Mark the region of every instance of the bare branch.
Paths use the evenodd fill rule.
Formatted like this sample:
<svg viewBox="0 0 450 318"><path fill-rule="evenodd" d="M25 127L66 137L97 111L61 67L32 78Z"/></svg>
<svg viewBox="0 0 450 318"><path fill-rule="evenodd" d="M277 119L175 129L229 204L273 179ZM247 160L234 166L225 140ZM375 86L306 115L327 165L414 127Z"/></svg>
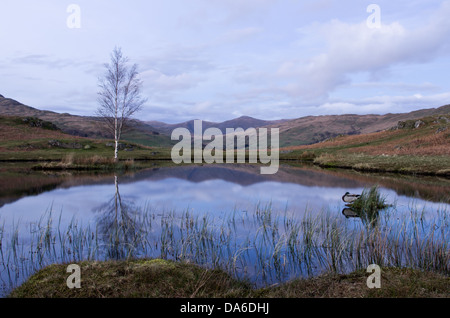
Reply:
<svg viewBox="0 0 450 318"><path fill-rule="evenodd" d="M111 54L110 64L105 64L106 69L103 77L99 78L98 107L96 115L102 118L108 131L114 136L116 144L115 157L117 160L117 145L121 137L123 128L129 120L136 112L140 111L147 100L141 96L142 81L139 78L136 64L129 66L127 57L124 57L120 48L116 47Z"/></svg>

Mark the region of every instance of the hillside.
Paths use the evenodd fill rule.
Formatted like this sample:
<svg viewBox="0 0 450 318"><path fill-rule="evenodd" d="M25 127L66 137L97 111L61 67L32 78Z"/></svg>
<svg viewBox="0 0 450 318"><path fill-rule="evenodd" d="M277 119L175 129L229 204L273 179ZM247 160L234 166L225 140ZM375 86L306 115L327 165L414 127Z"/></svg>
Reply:
<svg viewBox="0 0 450 318"><path fill-rule="evenodd" d="M437 108L426 109L405 113L378 115L353 115L355 114L343 115L309 116L283 122L279 124L268 126L280 128L280 146L284 147L313 144L340 135L354 135L371 133L384 130L394 126L400 121L419 119L424 117L442 114L450 114L450 104Z"/></svg>
<svg viewBox="0 0 450 318"><path fill-rule="evenodd" d="M76 136L94 138L112 138L112 136L105 130L100 118L87 116L79 116L66 113L58 113L50 111L40 110L23 104L13 99L5 98L0 95L0 115L26 117L35 117L55 124L62 132ZM124 132L123 139L128 141L142 144L146 146L157 146L166 147L172 145L173 143L168 136L160 134L156 129L139 121L134 121L132 128Z"/></svg>
<svg viewBox="0 0 450 318"><path fill-rule="evenodd" d="M382 131L394 126L400 121L413 120L429 116L450 114L450 104L437 108L424 109L407 113L377 115L373 114L367 115L357 115L353 114L339 115L308 116L295 119L273 120L262 120L245 116L221 122L202 121L203 130L212 127L218 128L224 133L227 128L241 128L246 129L251 127L258 128L263 127L280 129L280 147L287 147L313 144L341 135L358 135ZM0 95L0 115L27 117L36 117L53 123L64 132L72 135L93 138L111 138L104 129L99 118L87 116L78 116L65 113L61 114L56 112L40 110L24 105L17 101ZM170 147L177 142L170 139L171 132L178 127L187 128L192 134L194 130L194 120L184 122L176 124L168 124L156 121L147 121L133 120L132 128L123 134L123 139L128 141L142 144L147 146Z"/></svg>
<svg viewBox="0 0 450 318"><path fill-rule="evenodd" d="M311 160L322 167L332 167L349 168L362 171L380 171L414 173L431 174L450 176L450 114L443 115L433 115L416 119L401 121L389 129L383 131L358 135L344 135L331 138L326 141L310 145L285 147L281 149L281 159L300 159Z"/></svg>
<svg viewBox="0 0 450 318"><path fill-rule="evenodd" d="M77 163L85 162L88 164L96 164L113 158L113 144L110 139L101 139L76 136L65 133L52 123L33 117L0 116L0 161L57 161ZM139 144L126 141L122 141L119 145L119 159L155 159L168 157L166 148L151 148Z"/></svg>

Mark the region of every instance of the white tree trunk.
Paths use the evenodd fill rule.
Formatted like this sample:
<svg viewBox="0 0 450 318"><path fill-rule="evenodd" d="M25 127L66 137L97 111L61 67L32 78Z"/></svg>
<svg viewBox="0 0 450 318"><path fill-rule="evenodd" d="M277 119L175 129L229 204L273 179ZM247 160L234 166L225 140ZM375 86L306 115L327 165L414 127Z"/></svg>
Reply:
<svg viewBox="0 0 450 318"><path fill-rule="evenodd" d="M115 143L114 160L116 162L118 162L118 146L119 142L118 133L118 128L117 111L118 108L117 103L117 96L116 98L116 103L115 120L115 125L114 129L115 137Z"/></svg>
<svg viewBox="0 0 450 318"><path fill-rule="evenodd" d="M118 160L118 147L119 143L117 139L115 141L115 146L114 159L117 163Z"/></svg>

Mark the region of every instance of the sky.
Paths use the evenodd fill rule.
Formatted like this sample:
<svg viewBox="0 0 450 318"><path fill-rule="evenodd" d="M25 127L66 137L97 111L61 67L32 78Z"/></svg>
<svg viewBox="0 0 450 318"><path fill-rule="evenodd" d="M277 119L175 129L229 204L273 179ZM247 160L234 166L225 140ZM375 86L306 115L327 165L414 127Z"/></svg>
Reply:
<svg viewBox="0 0 450 318"><path fill-rule="evenodd" d="M267 120L295 118L312 115L345 114L379 114L409 112L417 109L438 107L450 103L450 1L410 0L391 1L333 0L303 1L299 0L71 0L0 0L0 94L39 109L79 115L94 115L97 108L98 81L114 47L120 47L131 63L136 63L143 84L141 93L148 100L136 118L174 123L197 119L220 122L245 115Z"/></svg>

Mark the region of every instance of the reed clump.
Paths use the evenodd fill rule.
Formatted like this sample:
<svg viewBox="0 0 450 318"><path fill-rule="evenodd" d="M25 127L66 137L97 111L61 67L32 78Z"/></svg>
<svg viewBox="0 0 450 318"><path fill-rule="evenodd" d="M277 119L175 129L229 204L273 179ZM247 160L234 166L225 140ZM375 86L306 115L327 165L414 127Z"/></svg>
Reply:
<svg viewBox="0 0 450 318"><path fill-rule="evenodd" d="M74 219L69 222L62 222L61 215L56 219L51 210L37 222L30 224L14 223L10 229L0 219L0 273L2 282L6 282L7 290L18 285L35 272L52 264L63 264L86 261L131 260L146 258L156 258L198 265L208 269L225 271L235 279L247 281L257 287L264 287L298 278L314 277L328 273L343 274L364 269L372 263L383 267L408 268L434 272L444 275L450 275L448 236L449 238L448 211L435 211L436 217L429 217L424 212L411 207L409 213L400 216L394 206L377 216L377 220L369 227L364 223L342 217L341 213L329 211L273 211L271 204L264 206L258 205L254 211L234 211L222 217L188 211L176 212L153 211L149 208L119 207L117 212L99 217L96 222L85 225Z"/></svg>
<svg viewBox="0 0 450 318"><path fill-rule="evenodd" d="M387 208L391 206L391 205L387 203L386 198L381 194L377 185L372 186L372 187L364 189L359 197L353 202L346 205L354 211L362 218L369 221L374 221L377 217L379 211Z"/></svg>

